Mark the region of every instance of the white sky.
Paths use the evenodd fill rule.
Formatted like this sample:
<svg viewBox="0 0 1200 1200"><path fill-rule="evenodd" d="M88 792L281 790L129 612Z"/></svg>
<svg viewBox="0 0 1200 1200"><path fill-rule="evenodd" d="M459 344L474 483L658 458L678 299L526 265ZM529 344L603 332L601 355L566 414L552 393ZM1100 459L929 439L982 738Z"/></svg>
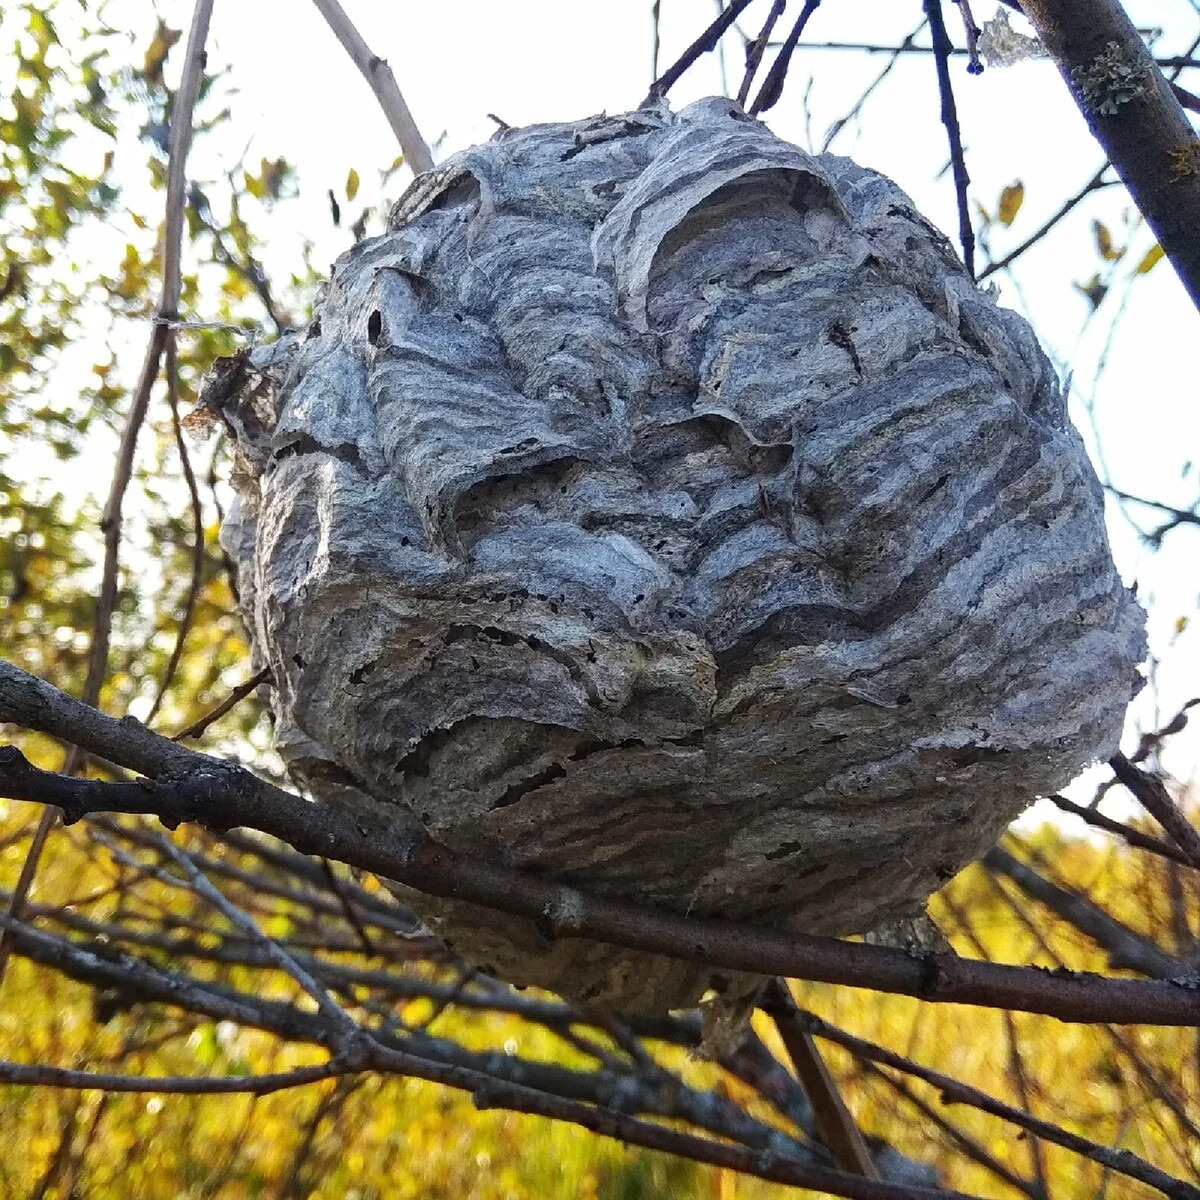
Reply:
<svg viewBox="0 0 1200 1200"><path fill-rule="evenodd" d="M389 61L420 127L441 157L492 135L491 112L510 124L572 119L636 107L651 80L651 0L439 0L429 3L341 0L373 50ZM1134 215L1123 189L1112 188L1093 196L1021 262L1015 277L997 276L1002 302L1029 313L1048 351L1074 374L1073 411L1091 446L1096 446L1080 400L1090 401L1111 481L1126 491L1189 507L1198 495L1197 471L1184 477L1184 464L1200 454L1200 413L1196 368L1200 321L1166 261L1136 283L1114 328L1121 295L1117 287L1084 330L1089 304L1072 286L1101 268L1089 222L1104 219L1121 245ZM303 242L315 242L317 264L328 262L349 245L348 226L399 149L368 88L307 0L217 0L209 44L211 66L231 66L232 119L226 129L199 141L189 167L202 184L246 153L247 164L282 155L299 171L300 201L276 209L268 267L284 273L299 265ZM1055 68L1045 59L970 77L961 57L952 66L974 199L994 211L1001 188L1019 179L1026 185L1026 201L1011 231L999 231L993 248L997 255L1019 242L1093 175L1103 161ZM893 177L956 243L957 220L932 59L907 55L832 148ZM1176 619L1197 612L1199 528L1170 533L1160 554L1150 555L1115 507L1109 523L1117 561L1151 610L1151 650L1162 659L1157 697L1164 718L1200 688L1200 619L1177 636ZM803 48L796 53L783 99L767 117L777 134L814 149L884 64L884 57ZM825 0L810 22L803 41L898 42L921 21L919 0ZM1195 0L1125 0L1139 27L1162 27L1157 54L1183 53L1200 30ZM715 0L662 0L662 65L669 64L716 14ZM671 93L676 106L721 90L720 61L710 54ZM351 167L363 177L358 205L343 204L343 228L331 227L326 188L340 192ZM1200 738L1189 732L1166 764L1187 779L1200 763ZM1144 227L1132 230L1129 261L1116 267L1117 279L1127 276L1154 239ZM191 0L166 0L157 7L169 24L187 30ZM147 5L120 5L129 28L153 29ZM741 74L738 42L727 39L729 84L735 91ZM944 11L955 44L963 41L957 6L947 0ZM769 5L758 0L740 26L752 35ZM993 16L996 0L973 0L977 22ZM1096 363L1112 330L1105 374L1095 387ZM409 178L403 171L390 182L387 199L394 199ZM1144 700L1134 719L1153 725L1156 716ZM797 0L777 28L787 30ZM180 45L168 74L179 70ZM1138 512L1148 528L1155 515Z"/></svg>

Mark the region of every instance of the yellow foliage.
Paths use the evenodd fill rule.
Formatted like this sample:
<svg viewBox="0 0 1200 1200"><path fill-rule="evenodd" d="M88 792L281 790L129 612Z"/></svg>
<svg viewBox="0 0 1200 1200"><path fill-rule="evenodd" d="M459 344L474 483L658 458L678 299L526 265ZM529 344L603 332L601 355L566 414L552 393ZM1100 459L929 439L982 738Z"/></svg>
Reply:
<svg viewBox="0 0 1200 1200"><path fill-rule="evenodd" d="M0 1145L22 1147L21 1154L0 1154L0 1190L26 1196L57 1154L71 1166L45 1195L66 1200L68 1183L90 1199L275 1196L505 1200L552 1196L595 1197L663 1196L755 1200L798 1194L759 1181L636 1150L567 1125L503 1111L476 1112L469 1095L415 1080L366 1076L256 1098L119 1095L0 1087ZM799 984L799 1003L836 1025L1105 1144L1123 1147L1185 1177L1200 1168L1200 1149L1185 1136L1187 1122L1200 1123L1194 1072L1180 1080L1177 1064L1197 1061L1196 1030L1086 1027L1028 1015L942 1005L824 985ZM184 1075L274 1072L323 1061L324 1051L155 1007L117 1007L105 1014L89 989L18 958L11 966L0 1005L0 1042L12 1060L98 1070ZM1034 926L1008 888L977 867L961 873L934 902L934 915L961 954L1106 971L1105 956L1067 924L1039 912ZM820 1043L861 1126L915 1159L937 1165L955 1188L988 1196L1016 1194L986 1167L968 1160L889 1084L893 1072L867 1070L836 1044ZM1167 868L1111 845L1069 839L1048 826L1023 849L1056 875L1085 883L1114 916L1147 933L1164 926ZM1033 1179L1038 1154L1055 1200L1091 1200L1101 1188L1100 1168L1058 1148L1015 1137L1013 1129L967 1106L945 1104L932 1086L908 1079L907 1089L1010 1172ZM525 1059L585 1068L590 1060L546 1028L509 1017L448 1008L436 1014L429 1001L417 998L399 1010L404 1022L435 1021L431 1033L473 1049L518 1053ZM122 901L111 886L121 866L74 828L56 831L37 884L37 898L81 897L80 913L104 921ZM678 1049L654 1047L659 1060L700 1089L716 1085L763 1120L779 1120L748 1087ZM10 887L22 858L32 810L11 803L0 811L0 874ZM754 1025L773 1053L783 1054L773 1025L759 1012ZM177 891L157 897L183 918L196 898ZM262 988L262 976L237 975L229 982ZM294 995L292 983L274 975L280 998ZM1168 1097L1155 1094L1155 1080L1167 1081Z"/></svg>

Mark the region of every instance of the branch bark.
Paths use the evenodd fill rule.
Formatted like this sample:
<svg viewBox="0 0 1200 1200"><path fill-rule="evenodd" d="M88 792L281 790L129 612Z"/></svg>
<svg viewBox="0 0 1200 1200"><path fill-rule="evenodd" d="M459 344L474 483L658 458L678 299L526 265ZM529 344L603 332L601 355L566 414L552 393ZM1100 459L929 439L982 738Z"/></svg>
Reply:
<svg viewBox="0 0 1200 1200"><path fill-rule="evenodd" d="M773 1018L787 1053L811 1103L816 1131L840 1168L875 1180L879 1176L861 1133L809 1031L798 1022L798 1010L785 981L776 978L768 987L764 1008Z"/></svg>
<svg viewBox="0 0 1200 1200"><path fill-rule="evenodd" d="M1160 243L1194 304L1200 309L1200 173L1200 140L1173 92L1118 0L1024 0L1023 9L1059 68L1094 136L1104 149Z"/></svg>

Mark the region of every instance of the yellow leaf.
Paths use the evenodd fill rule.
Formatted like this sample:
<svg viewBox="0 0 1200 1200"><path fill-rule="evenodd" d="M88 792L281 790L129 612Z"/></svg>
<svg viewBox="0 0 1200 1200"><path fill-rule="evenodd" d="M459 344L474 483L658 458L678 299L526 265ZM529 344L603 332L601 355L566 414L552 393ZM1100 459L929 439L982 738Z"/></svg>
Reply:
<svg viewBox="0 0 1200 1200"><path fill-rule="evenodd" d="M1189 621L1189 617L1185 614L1178 617L1175 623L1175 630L1176 636L1181 635L1187 628Z"/></svg>
<svg viewBox="0 0 1200 1200"><path fill-rule="evenodd" d="M1136 274L1147 274L1164 256L1164 252L1161 246L1156 243L1146 253L1136 267Z"/></svg>
<svg viewBox="0 0 1200 1200"><path fill-rule="evenodd" d="M1074 283L1074 287L1089 300L1093 309L1096 309L1103 300L1109 287L1101 281L1098 274L1094 274L1086 284Z"/></svg>
<svg viewBox="0 0 1200 1200"><path fill-rule="evenodd" d="M163 65L170 50L180 39L181 31L170 28L160 19L153 39L146 51L143 66L143 74L150 82L161 82Z"/></svg>
<svg viewBox="0 0 1200 1200"><path fill-rule="evenodd" d="M351 168L348 174L345 187L345 193L348 201L353 201L359 189L360 180L358 172L355 169Z"/></svg>
<svg viewBox="0 0 1200 1200"><path fill-rule="evenodd" d="M1124 250L1115 247L1111 232L1105 224L1098 220L1093 220L1092 227L1097 249L1101 257L1107 261L1113 261L1123 256Z"/></svg>
<svg viewBox="0 0 1200 1200"><path fill-rule="evenodd" d="M1019 180L1002 189L998 204L998 219L1005 226L1011 226L1022 205L1025 193L1024 184Z"/></svg>

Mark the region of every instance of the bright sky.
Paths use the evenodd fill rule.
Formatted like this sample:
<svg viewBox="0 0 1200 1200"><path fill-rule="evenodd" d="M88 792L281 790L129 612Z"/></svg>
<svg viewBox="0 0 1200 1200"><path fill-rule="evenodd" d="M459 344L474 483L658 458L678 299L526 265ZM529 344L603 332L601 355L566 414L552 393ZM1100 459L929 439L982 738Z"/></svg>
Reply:
<svg viewBox="0 0 1200 1200"><path fill-rule="evenodd" d="M1094 195L1022 261L1015 276L997 275L1002 302L1029 314L1050 354L1073 375L1073 413L1093 451L1098 443L1111 481L1125 491L1189 508L1200 487L1191 459L1200 447L1195 363L1200 321L1166 261L1137 281L1122 309L1123 288L1115 287L1089 324L1089 302L1071 286L1101 269L1090 221L1100 217L1131 253L1114 271L1123 280L1153 242L1119 187ZM389 61L420 127L439 158L492 135L491 112L510 124L563 120L636 107L651 83L651 0L444 0L423 4L341 0L371 47ZM245 153L247 164L282 155L300 172L300 202L277 210L268 266L285 273L298 265L305 240L315 242L317 264L329 262L349 245L353 205L339 230L331 226L326 189L341 190L351 167L364 178L363 199L376 197L369 183L399 152L372 95L311 4L301 0L216 0L209 64L231 67L232 118L227 131L201 140L190 163L191 174L204 183ZM1026 201L1011 231L999 231L993 248L997 256L1021 240L1092 176L1103 161L1055 68L1045 59L968 77L961 57L952 64L974 200L994 211L1001 188L1020 179L1026 186ZM831 147L893 177L953 240L957 222L932 59L909 54ZM1134 715L1145 727L1171 715L1182 701L1200 692L1200 619L1177 633L1177 619L1196 615L1198 528L1170 533L1160 554L1151 555L1114 505L1109 524L1118 563L1151 610L1151 646L1160 659L1156 711L1144 700ZM886 62L884 57L802 48L768 124L780 135L814 150ZM919 0L825 0L808 25L804 42L849 41L896 44L922 19ZM1138 27L1162 29L1154 48L1160 55L1184 53L1200 31L1200 9L1194 0L1125 0ZM661 0L661 65L667 65L716 13L715 0ZM676 105L722 90L721 60L710 54L671 93ZM1181 737L1166 765L1187 779L1200 763L1200 736ZM187 30L191 0L165 0L158 7L169 24ZM734 91L740 79L740 42L727 38L728 81ZM741 27L752 35L766 11L767 0L757 0ZM128 5L130 28L150 24L145 4ZM977 22L993 17L996 0L973 0ZM962 42L957 6L944 4L953 39ZM394 199L408 180L403 171L390 182L388 199ZM1154 513L1132 510L1150 528ZM1107 343L1106 370L1094 380ZM182 46L171 57L177 73Z"/></svg>

